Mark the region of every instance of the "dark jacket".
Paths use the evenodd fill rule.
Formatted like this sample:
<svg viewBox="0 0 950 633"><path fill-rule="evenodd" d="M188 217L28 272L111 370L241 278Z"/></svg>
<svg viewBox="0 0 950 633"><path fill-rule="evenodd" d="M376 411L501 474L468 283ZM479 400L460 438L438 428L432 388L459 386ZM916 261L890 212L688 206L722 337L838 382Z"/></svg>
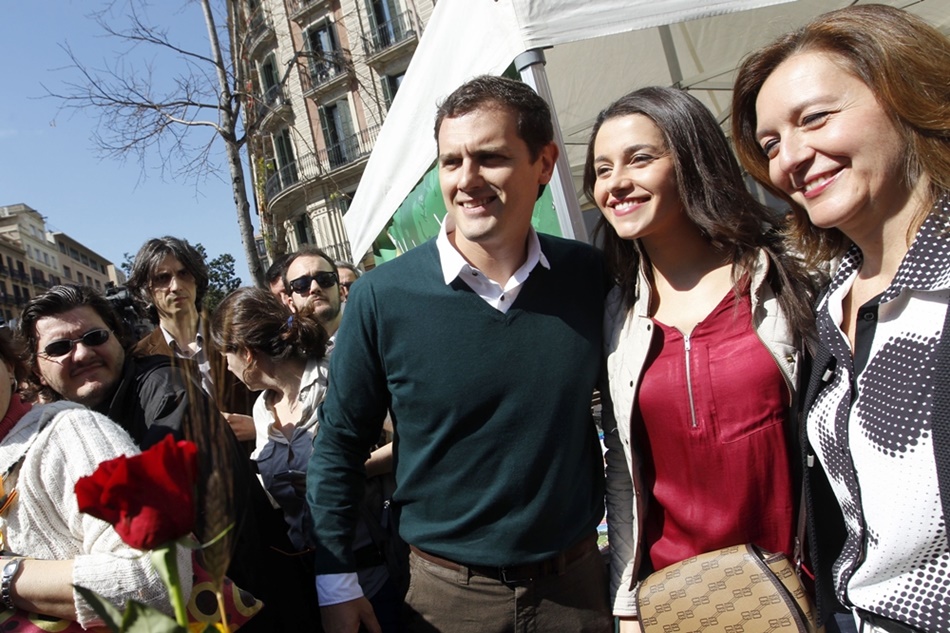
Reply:
<svg viewBox="0 0 950 633"><path fill-rule="evenodd" d="M211 380L215 391L214 396L218 409L224 412L251 415L258 392L252 392L235 376L228 370L226 358L217 350L210 336L203 333L203 343L210 366ZM157 355L166 356L174 358L175 356L160 328L156 327L149 335L141 339L131 350L132 355L139 357Z"/></svg>

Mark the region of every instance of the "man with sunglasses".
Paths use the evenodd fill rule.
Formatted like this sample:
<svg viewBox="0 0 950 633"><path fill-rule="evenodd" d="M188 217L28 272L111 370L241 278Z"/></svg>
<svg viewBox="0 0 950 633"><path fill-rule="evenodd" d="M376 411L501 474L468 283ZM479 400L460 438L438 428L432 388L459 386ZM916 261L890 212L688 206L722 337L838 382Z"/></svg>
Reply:
<svg viewBox="0 0 950 633"><path fill-rule="evenodd" d="M106 298L84 287L76 286L57 286L48 292L33 298L24 309L19 323L20 333L27 342L32 372L28 378L43 401L66 399L96 409L106 405L122 378L126 356L116 332L121 332L121 322ZM155 419L161 427L151 435L144 420L130 420L123 426L140 445L151 445L168 432L167 428L179 426L176 421L166 425L162 419Z"/></svg>
<svg viewBox="0 0 950 633"><path fill-rule="evenodd" d="M196 442L199 452L199 499L212 471L230 472L231 490L224 494L224 502L232 506L235 529L231 562L226 574L239 586L265 602L265 609L242 628L249 633L307 630L312 617L305 592L296 590L309 580L309 575L296 561L278 552L292 551L283 519L272 507L244 451L196 380L189 380L167 355L141 356L127 355L119 342L123 324L108 300L89 286L59 285L32 299L23 310L18 327L28 353L29 380L43 401L67 400L77 402L106 415L125 430L142 450L149 448L169 434Z"/></svg>
<svg viewBox="0 0 950 633"><path fill-rule="evenodd" d="M606 568L596 545L596 527L604 515L604 465L590 406L601 365L603 306L608 288L602 257L589 244L537 234L530 224L536 200L552 177L558 152L548 105L521 81L481 76L460 87L439 107L435 125L439 179L447 214L438 236L364 275L351 290L331 361L327 396L319 411L320 427L307 473L307 496L314 522L318 592L324 629L329 633L379 632L371 606L349 579L356 562L346 546L352 539L365 457L389 412L393 422L396 490L391 501L402 538L411 545L411 587L406 598L406 630L411 632L496 633L525 630L606 633L611 630Z"/></svg>
<svg viewBox="0 0 950 633"><path fill-rule="evenodd" d="M321 250L313 246L304 245L288 260L284 280L285 289L290 296L293 310L299 312L306 306L310 306L316 319L323 325L332 341L338 329L342 316L341 292L337 270L332 258Z"/></svg>

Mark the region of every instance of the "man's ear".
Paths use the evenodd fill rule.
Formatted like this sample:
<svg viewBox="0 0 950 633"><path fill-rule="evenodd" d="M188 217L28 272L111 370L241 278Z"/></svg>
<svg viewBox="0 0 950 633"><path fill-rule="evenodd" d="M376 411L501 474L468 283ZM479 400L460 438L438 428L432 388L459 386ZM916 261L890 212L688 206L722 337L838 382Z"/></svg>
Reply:
<svg viewBox="0 0 950 633"><path fill-rule="evenodd" d="M541 161L541 167L540 184L545 185L549 183L553 176L553 173L559 153L559 148L553 141L541 150L538 160Z"/></svg>

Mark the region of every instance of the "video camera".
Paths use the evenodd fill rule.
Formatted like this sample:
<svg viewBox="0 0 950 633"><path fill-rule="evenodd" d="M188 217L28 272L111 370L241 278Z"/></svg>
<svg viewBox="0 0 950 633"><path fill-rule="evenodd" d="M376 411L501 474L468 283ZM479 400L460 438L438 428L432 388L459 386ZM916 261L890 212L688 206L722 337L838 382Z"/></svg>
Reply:
<svg viewBox="0 0 950 633"><path fill-rule="evenodd" d="M141 316L137 308L132 295L126 286L117 286L110 284L105 288L105 297L110 303L122 322L125 332L125 342L133 344L148 334L152 328L151 324Z"/></svg>

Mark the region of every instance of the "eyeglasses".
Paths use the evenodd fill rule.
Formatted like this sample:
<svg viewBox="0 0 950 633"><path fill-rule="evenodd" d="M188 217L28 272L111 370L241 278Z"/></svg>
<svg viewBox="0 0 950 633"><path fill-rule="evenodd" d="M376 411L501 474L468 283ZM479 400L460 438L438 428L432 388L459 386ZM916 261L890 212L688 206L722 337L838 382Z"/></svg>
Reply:
<svg viewBox="0 0 950 633"><path fill-rule="evenodd" d="M299 294L303 294L310 289L312 282L315 280L319 286L324 289L330 288L338 283L338 275L334 272L321 271L310 275L305 275L290 281L289 285L292 291Z"/></svg>
<svg viewBox="0 0 950 633"><path fill-rule="evenodd" d="M343 288L348 290L351 286L354 283L352 282L340 282L340 286Z"/></svg>
<svg viewBox="0 0 950 633"><path fill-rule="evenodd" d="M82 336L76 339L61 339L53 341L46 345L42 353L49 357L61 357L70 353L76 345L80 342L87 347L96 347L102 345L107 342L110 336L110 331L105 329L95 329L86 333Z"/></svg>

